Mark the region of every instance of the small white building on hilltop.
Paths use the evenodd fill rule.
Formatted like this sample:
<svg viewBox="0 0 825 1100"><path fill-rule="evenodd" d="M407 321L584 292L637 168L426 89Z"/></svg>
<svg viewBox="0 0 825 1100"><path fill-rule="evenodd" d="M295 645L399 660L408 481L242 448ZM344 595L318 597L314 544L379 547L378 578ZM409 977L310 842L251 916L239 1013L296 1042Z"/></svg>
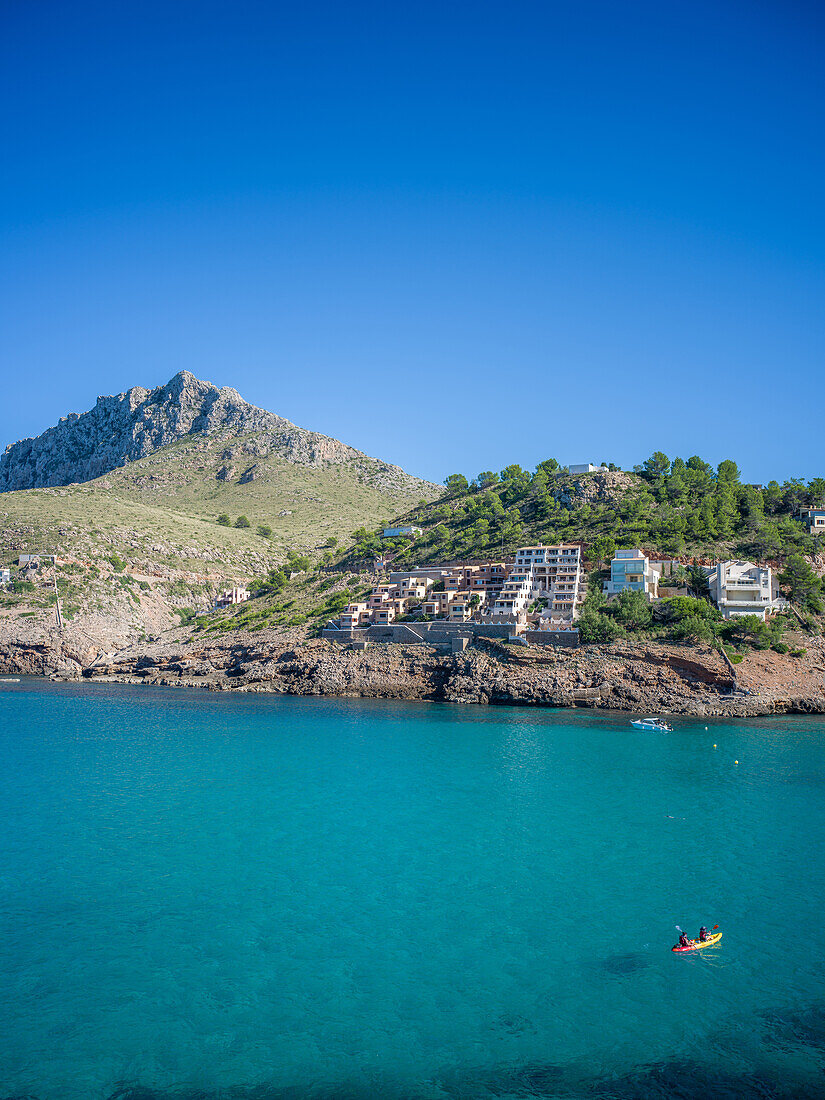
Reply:
<svg viewBox="0 0 825 1100"><path fill-rule="evenodd" d="M597 472L608 472L608 466L596 466L591 463L584 463L586 464L570 465L568 466L568 470L571 475L579 475Z"/></svg>
<svg viewBox="0 0 825 1100"><path fill-rule="evenodd" d="M6 587L10 585L11 581L11 571L7 568L0 568L0 587Z"/></svg>
<svg viewBox="0 0 825 1100"><path fill-rule="evenodd" d="M767 566L760 566L747 561L723 561L711 567L708 577L709 593L725 619L743 615L756 615L764 621L768 612L773 609L771 568Z"/></svg>

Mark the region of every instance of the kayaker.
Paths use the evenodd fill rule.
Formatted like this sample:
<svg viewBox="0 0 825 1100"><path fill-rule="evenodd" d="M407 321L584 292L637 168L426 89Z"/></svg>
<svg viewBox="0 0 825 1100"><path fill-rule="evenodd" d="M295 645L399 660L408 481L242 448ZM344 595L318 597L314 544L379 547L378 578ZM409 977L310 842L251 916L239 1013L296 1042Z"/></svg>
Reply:
<svg viewBox="0 0 825 1100"><path fill-rule="evenodd" d="M687 947L691 945L685 933L681 931L679 938L679 947Z"/></svg>
<svg viewBox="0 0 825 1100"><path fill-rule="evenodd" d="M708 939L708 933L706 927L702 926L699 931L699 939L702 943Z"/></svg>

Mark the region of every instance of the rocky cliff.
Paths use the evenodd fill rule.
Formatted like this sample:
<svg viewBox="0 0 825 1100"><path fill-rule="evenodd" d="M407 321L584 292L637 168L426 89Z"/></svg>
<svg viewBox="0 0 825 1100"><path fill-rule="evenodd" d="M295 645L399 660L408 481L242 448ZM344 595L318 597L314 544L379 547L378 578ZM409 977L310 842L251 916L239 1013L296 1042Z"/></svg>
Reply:
<svg viewBox="0 0 825 1100"><path fill-rule="evenodd" d="M231 639L188 640L182 631L176 640L143 643L114 652L104 652L91 646L33 637L4 644L0 635L0 674L42 674L65 678L283 694L435 700L453 703L603 708L633 713L665 713L700 717L723 716L751 717L777 713L825 713L825 641L813 637L806 658L792 661L773 653L754 653L735 684L720 654L715 649L643 642L636 645L622 643L571 650L546 647L527 649L481 640L460 654L447 654L432 646L376 645L365 651L351 651L330 642L306 639L300 630L268 631L235 634Z"/></svg>
<svg viewBox="0 0 825 1100"><path fill-rule="evenodd" d="M183 370L166 384L150 391L138 386L118 395L99 397L94 407L84 414L71 414L37 437L9 445L0 459L0 491L57 486L89 481L133 461L141 459L188 436L234 439L254 435L256 454L276 454L298 464L315 466L345 462L365 456L339 441L302 429L281 417L247 403L233 388L219 388Z"/></svg>

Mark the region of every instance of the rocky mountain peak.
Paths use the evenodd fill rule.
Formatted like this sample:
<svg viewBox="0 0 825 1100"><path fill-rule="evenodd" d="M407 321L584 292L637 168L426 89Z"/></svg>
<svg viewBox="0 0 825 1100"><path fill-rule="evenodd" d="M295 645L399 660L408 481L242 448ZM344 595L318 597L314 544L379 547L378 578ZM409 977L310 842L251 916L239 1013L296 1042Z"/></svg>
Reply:
<svg viewBox="0 0 825 1100"><path fill-rule="evenodd" d="M191 435L229 438L267 432L273 445L285 458L302 464L317 465L322 461L345 461L360 454L337 441L301 429L279 416L247 403L234 388L220 388L183 370L167 383L151 390L136 386L118 395L100 396L91 411L68 415L39 436L9 445L0 459L0 491L64 485L91 480Z"/></svg>

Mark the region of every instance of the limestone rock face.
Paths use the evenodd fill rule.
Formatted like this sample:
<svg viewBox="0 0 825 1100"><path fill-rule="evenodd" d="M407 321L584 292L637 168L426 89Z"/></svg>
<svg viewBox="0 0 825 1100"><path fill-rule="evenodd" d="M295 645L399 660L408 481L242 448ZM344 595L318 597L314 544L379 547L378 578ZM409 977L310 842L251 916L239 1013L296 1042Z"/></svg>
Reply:
<svg viewBox="0 0 825 1100"><path fill-rule="evenodd" d="M267 630L214 638L140 642L114 654L106 653L84 666L68 665L71 672L89 679L204 687L212 689L302 695L440 700L458 704L602 707L636 716L647 713L742 717L782 713L825 713L825 689L821 686L825 644L821 638L810 639L808 655L795 664L795 683L782 683L776 672L788 659L771 652L748 654L750 694L733 693L729 673L719 653L711 647L627 642L576 649L491 647L480 639L461 653L449 655L429 645L376 644L365 650L348 650L333 642L305 638L300 629ZM32 641L26 649L4 652L0 633L0 671L15 674L48 662L60 670L68 657L64 652L46 653Z"/></svg>
<svg viewBox="0 0 825 1100"><path fill-rule="evenodd" d="M150 391L138 386L118 395L99 397L93 409L81 414L70 414L36 438L26 439L8 446L0 459L0 491L57 486L92 480L131 461L138 460L185 437L202 436L232 439L257 433L258 441L249 441L240 448L251 454L274 453L299 464L317 466L327 462L338 463L361 457L361 453L336 440L297 427L284 418L249 404L233 388L219 388L182 370L166 384Z"/></svg>

